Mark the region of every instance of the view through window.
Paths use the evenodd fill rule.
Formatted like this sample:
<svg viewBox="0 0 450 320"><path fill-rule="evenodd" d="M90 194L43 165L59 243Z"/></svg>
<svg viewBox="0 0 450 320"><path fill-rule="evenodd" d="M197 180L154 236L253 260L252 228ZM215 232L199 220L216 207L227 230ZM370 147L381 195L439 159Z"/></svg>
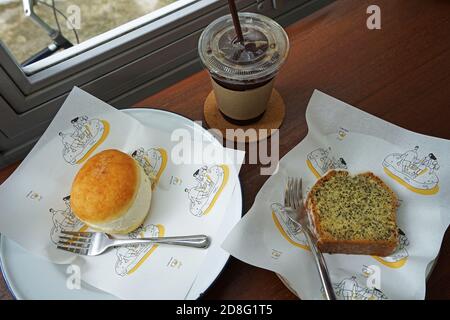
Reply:
<svg viewBox="0 0 450 320"><path fill-rule="evenodd" d="M61 34L73 45L82 42L170 4L179 0L31 0L26 2L30 3L37 17L54 30L60 30ZM53 41L45 28L34 23L31 18L25 15L23 0L0 0L0 38L19 63L21 63L53 43Z"/></svg>

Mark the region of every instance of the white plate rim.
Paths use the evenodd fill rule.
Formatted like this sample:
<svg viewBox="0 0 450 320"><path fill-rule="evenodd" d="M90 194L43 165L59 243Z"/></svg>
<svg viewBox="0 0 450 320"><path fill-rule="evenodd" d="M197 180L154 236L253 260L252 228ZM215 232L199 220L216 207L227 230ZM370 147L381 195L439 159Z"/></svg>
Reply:
<svg viewBox="0 0 450 320"><path fill-rule="evenodd" d="M187 124L194 125L194 127L200 130L207 136L221 146L221 144L215 139L213 135L200 125L191 119L177 113L160 109L145 107L140 108L135 108L121 109L126 113L142 113L147 114L152 113L179 119ZM4 239L12 242L0 233L0 273L3 277L7 289L14 299L19 300L26 299L26 297L19 294L20 290L8 279L6 268L4 266L3 260L5 259L4 254ZM200 299L217 280L229 262L230 254L222 249L224 260L211 278L207 285L201 288L195 295L195 299ZM238 179L235 192L237 196L236 200L240 201L239 215L236 214L236 224L242 216L243 210L243 192L240 179Z"/></svg>

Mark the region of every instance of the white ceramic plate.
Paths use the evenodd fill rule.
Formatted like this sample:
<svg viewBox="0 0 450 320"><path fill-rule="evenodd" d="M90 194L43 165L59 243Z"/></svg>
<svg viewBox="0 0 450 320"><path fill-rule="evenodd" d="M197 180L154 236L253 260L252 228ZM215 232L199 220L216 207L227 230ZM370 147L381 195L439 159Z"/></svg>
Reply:
<svg viewBox="0 0 450 320"><path fill-rule="evenodd" d="M29 253L14 242L1 235L0 240L0 268L9 289L16 299L117 299L113 296L83 283L80 290L67 290L66 282L68 278L66 271L67 266L54 264ZM242 195L241 186L238 182L224 220L216 235L208 252L204 263L199 270L198 277L195 281L187 297L189 299L197 299L207 290L219 275L227 262L230 255L219 246L226 236L240 219L242 215ZM192 121L179 115L165 111L154 109L126 109L125 112L134 117L146 125L170 133L175 129L180 128L198 132L211 141L218 143L211 134Z"/></svg>

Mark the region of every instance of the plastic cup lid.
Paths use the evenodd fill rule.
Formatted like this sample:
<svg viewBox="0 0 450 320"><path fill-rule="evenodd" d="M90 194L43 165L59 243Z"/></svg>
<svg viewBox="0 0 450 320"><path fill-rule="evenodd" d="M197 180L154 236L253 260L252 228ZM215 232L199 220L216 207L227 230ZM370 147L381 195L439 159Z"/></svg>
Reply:
<svg viewBox="0 0 450 320"><path fill-rule="evenodd" d="M217 19L207 26L200 37L198 47L200 58L205 66L213 76L233 83L252 82L258 82L266 80L274 76L286 59L289 51L289 40L287 35L283 28L273 20L263 15L252 13L239 13L239 18L244 37L244 44L238 43L231 15L227 15Z"/></svg>

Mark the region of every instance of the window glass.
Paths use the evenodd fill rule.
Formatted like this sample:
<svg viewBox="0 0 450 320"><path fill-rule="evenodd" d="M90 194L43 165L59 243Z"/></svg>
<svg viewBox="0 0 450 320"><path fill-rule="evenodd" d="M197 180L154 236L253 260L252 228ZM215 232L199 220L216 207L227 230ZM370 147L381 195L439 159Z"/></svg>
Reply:
<svg viewBox="0 0 450 320"><path fill-rule="evenodd" d="M74 45L122 25L130 21L157 10L179 0L31 0L27 1L17 0L0 0L0 40L4 42L18 62L22 63L54 42L49 32L42 24L36 24L30 17L25 14L26 3L29 3L37 18L54 30L60 30L62 34L70 43Z"/></svg>

